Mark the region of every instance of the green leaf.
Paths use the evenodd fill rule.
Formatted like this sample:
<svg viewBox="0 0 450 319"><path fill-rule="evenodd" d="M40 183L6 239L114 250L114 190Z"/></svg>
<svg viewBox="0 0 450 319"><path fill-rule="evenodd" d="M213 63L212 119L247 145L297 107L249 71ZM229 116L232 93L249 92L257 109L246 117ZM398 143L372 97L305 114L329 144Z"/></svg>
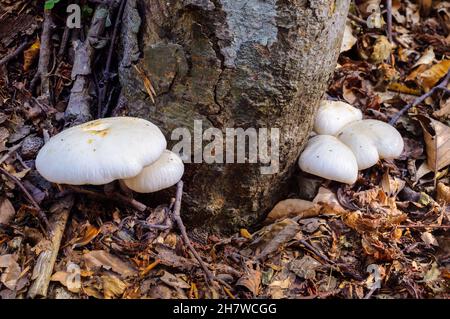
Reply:
<svg viewBox="0 0 450 319"><path fill-rule="evenodd" d="M59 0L47 0L44 5L44 9L47 10L52 10L55 5L56 4L61 1Z"/></svg>

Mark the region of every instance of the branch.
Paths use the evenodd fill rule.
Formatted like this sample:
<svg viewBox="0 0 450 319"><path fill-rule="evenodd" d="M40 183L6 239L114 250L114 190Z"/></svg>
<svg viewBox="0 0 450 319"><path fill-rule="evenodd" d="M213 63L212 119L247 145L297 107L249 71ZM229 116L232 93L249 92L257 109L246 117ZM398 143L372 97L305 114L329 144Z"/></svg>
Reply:
<svg viewBox="0 0 450 319"><path fill-rule="evenodd" d="M401 109L389 122L389 124L393 126L403 114L405 114L409 109L418 105L433 94L436 90L442 90L447 91L447 84L449 83L450 77L450 70L449 70L446 75L444 79L436 86L434 87L426 93L417 98L411 103L408 104Z"/></svg>
<svg viewBox="0 0 450 319"><path fill-rule="evenodd" d="M0 66L6 64L11 60L14 58L27 48L30 43L28 40L24 42L17 48L12 52L7 55L0 60Z"/></svg>
<svg viewBox="0 0 450 319"><path fill-rule="evenodd" d="M89 92L90 80L90 76L92 72L92 63L95 51L95 45L99 43L99 40L105 28L106 19L109 13L109 9L108 6L101 4L95 10L87 36L84 42L78 41L74 42L75 56L72 71L72 79L75 80L71 92L68 105L65 112L65 118L67 123L72 124L77 124L86 122L92 119L90 108L92 98Z"/></svg>
<svg viewBox="0 0 450 319"><path fill-rule="evenodd" d="M60 248L61 242L69 215L74 202L72 196L67 196L52 207L50 210L54 212L51 218L51 234L49 246L40 253L33 270L32 279L35 279L28 292L28 297L33 298L37 296L46 297L51 276L53 272L55 262Z"/></svg>

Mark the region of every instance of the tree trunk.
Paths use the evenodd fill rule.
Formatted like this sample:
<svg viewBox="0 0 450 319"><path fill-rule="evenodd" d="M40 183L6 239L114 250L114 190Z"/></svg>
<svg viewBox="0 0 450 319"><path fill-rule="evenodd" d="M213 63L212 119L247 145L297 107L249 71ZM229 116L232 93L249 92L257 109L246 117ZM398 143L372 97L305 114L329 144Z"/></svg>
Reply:
<svg viewBox="0 0 450 319"><path fill-rule="evenodd" d="M311 129L314 112L326 88L329 77L335 67L350 0L146 0L138 3L141 14L140 45L142 56L137 62L137 68L129 66L136 58L137 47L131 36L137 29L139 22L133 7L135 0L128 0L124 21L122 40L125 54L120 70L122 88L121 103L127 106L127 114L149 119L161 127L169 141L170 147L178 142L169 140L174 128L185 127L193 130L194 120L202 120L203 130L213 126L224 131L228 128L280 128L279 169L276 174L261 174L261 164L210 164L202 163L186 164L183 215L192 227L207 226L209 230L232 231L239 227L247 227L259 221L284 194L286 182L297 165L296 161ZM156 92L155 103L150 99L144 78L150 79Z"/></svg>

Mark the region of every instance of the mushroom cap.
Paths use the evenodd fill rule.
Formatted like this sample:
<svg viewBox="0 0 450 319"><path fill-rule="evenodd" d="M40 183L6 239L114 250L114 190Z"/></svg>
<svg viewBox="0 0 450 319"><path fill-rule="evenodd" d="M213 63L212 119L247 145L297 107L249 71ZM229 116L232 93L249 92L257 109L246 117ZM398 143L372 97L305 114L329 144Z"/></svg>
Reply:
<svg viewBox="0 0 450 319"><path fill-rule="evenodd" d="M90 184L99 185L108 183L114 180L132 177L140 173L145 166L149 165L158 159L166 147L165 137L157 126L150 122L142 119L130 117L112 117L92 121L69 128L52 137L39 152L36 159L36 167L39 173L46 179L55 183L78 185Z"/></svg>
<svg viewBox="0 0 450 319"><path fill-rule="evenodd" d="M333 136L327 135L317 135L309 140L298 161L300 168L305 172L328 179L348 184L352 184L356 181L358 173L358 168L356 158L350 149L343 143Z"/></svg>
<svg viewBox="0 0 450 319"><path fill-rule="evenodd" d="M370 119L349 123L338 133L337 137L353 151L357 160L359 169L365 169L374 165L380 159L393 159L399 157L403 150L404 146L404 142L402 137L396 129L387 123L381 121Z"/></svg>
<svg viewBox="0 0 450 319"><path fill-rule="evenodd" d="M184 172L184 165L180 157L170 150L165 150L157 161L146 167L136 176L128 179L124 179L123 181L127 187L136 192L143 193L149 193L158 191L174 185L180 180Z"/></svg>
<svg viewBox="0 0 450 319"><path fill-rule="evenodd" d="M340 101L336 101L322 100L315 117L314 127L314 131L319 134L328 135L335 135L348 123L362 119L362 112L358 109L347 103Z"/></svg>

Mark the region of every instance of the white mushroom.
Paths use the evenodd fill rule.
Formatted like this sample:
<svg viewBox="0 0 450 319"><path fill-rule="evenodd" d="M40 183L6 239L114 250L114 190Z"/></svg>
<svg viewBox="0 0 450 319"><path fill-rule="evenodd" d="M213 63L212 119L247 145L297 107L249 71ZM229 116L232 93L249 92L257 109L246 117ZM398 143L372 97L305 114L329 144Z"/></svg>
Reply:
<svg viewBox="0 0 450 319"><path fill-rule="evenodd" d="M140 173L144 167L154 162L159 158L166 147L166 140L159 128L152 123L143 119L128 117L114 117L96 120L72 127L52 137L39 152L36 159L36 168L43 177L52 182L64 184L79 185L89 184L96 185L106 184L114 180L132 177Z"/></svg>
<svg viewBox="0 0 450 319"><path fill-rule="evenodd" d="M328 135L317 135L309 140L306 147L300 156L298 163L301 169L305 172L328 179L348 184L352 184L356 181L358 173L358 168L355 156L349 148L335 137Z"/></svg>
<svg viewBox="0 0 450 319"><path fill-rule="evenodd" d="M379 159L393 159L399 157L403 150L404 144L402 137L396 129L387 123L376 120L369 119L365 120L357 121L348 124L338 133L337 137L353 151L358 163L358 167L360 170L368 168L376 164Z"/></svg>
<svg viewBox="0 0 450 319"><path fill-rule="evenodd" d="M184 172L184 166L180 157L176 154L168 150L165 150L159 159L151 165L145 167L139 175L128 179L124 179L123 181L127 187L134 191L141 193L149 193L158 191L169 187L177 183L181 178Z"/></svg>
<svg viewBox="0 0 450 319"><path fill-rule="evenodd" d="M339 101L335 101L323 100L320 105L317 111L315 119L314 127L314 131L319 134L328 135L335 135L348 123L362 119L362 112L358 109L354 107L347 103Z"/></svg>

